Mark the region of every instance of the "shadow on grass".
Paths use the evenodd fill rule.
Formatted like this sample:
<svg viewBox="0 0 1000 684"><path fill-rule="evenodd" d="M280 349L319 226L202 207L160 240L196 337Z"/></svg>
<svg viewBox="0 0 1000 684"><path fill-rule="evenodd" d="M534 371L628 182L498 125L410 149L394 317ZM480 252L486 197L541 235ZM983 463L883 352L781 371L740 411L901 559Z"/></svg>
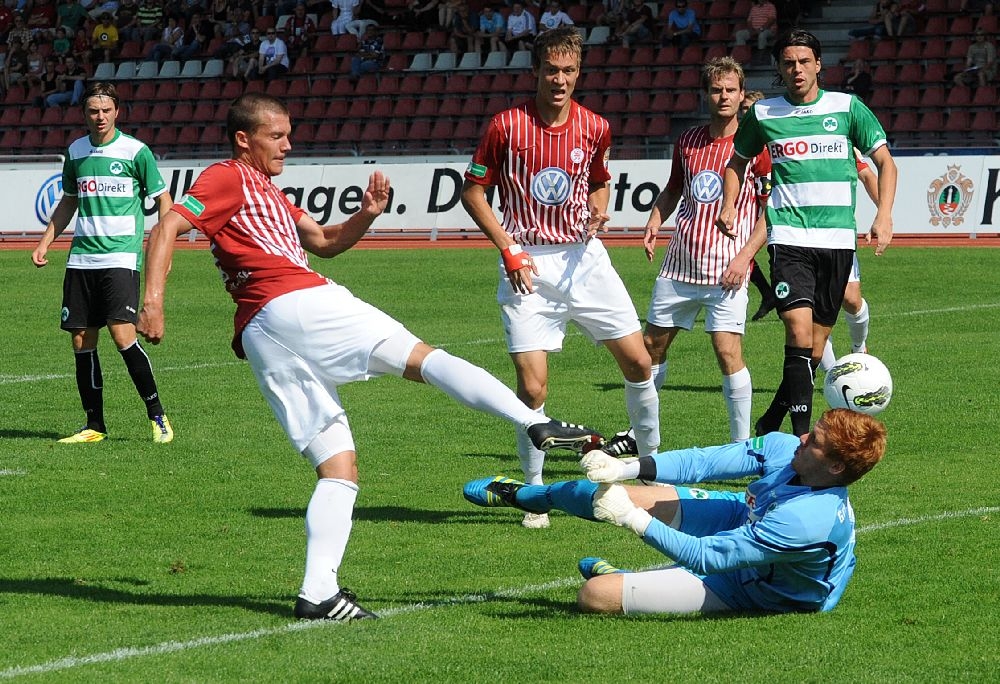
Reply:
<svg viewBox="0 0 1000 684"><path fill-rule="evenodd" d="M436 511L393 506L371 507L357 507L354 511L354 521L383 522L455 523L469 523L480 524L484 522L503 522L509 525L511 520L498 516L495 511L477 509L470 506L470 511ZM292 507L290 508L250 508L249 513L254 516L265 518L305 518L306 508ZM516 509L508 509L520 514Z"/></svg>
<svg viewBox="0 0 1000 684"><path fill-rule="evenodd" d="M26 579L0 578L0 594L42 595L96 602L148 606L181 607L202 606L238 608L288 618L292 616L292 597L270 600L241 597L198 594L187 595L144 594L100 585L99 580L91 583L77 579L60 577ZM106 581L140 587L148 585L148 581L131 578L114 578Z"/></svg>
<svg viewBox="0 0 1000 684"><path fill-rule="evenodd" d="M54 442L59 439L67 436L68 433L64 434L51 431L40 431L9 429L0 429L0 438L19 439L36 439L51 440Z"/></svg>
<svg viewBox="0 0 1000 684"><path fill-rule="evenodd" d="M721 379L720 384L716 384L708 386L684 385L676 385L668 384L663 387L661 391L676 391L698 393L702 393L721 394ZM595 383L594 387L600 391L606 392L615 391L621 391L623 387L622 383ZM752 394L762 394L773 395L777 389L774 388L753 386Z"/></svg>

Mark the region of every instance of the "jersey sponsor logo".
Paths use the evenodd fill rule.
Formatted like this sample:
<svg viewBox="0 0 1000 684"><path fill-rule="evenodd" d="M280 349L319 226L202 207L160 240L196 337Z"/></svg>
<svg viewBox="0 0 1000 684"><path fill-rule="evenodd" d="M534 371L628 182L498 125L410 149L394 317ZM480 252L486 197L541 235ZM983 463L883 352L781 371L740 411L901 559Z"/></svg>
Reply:
<svg viewBox="0 0 1000 684"><path fill-rule="evenodd" d="M691 192L693 197L697 202L707 204L714 203L722 196L723 184L721 175L715 171L710 169L699 172L691 181Z"/></svg>
<svg viewBox="0 0 1000 684"><path fill-rule="evenodd" d="M773 163L779 164L784 162L829 159L847 159L849 154L853 155L853 151L849 149L846 140L843 136L810 136L797 139L785 139L772 142L767 146ZM836 122L835 117L829 117L832 121Z"/></svg>
<svg viewBox="0 0 1000 684"><path fill-rule="evenodd" d="M534 176L531 183L531 195L538 202L547 206L556 206L562 204L569 198L571 190L571 182L568 172L558 167L547 167Z"/></svg>
<svg viewBox="0 0 1000 684"><path fill-rule="evenodd" d="M62 178L61 174L55 174L45 180L36 195L35 202L35 207L36 217L42 225L47 225L53 211L55 207L61 199L63 194Z"/></svg>
<svg viewBox="0 0 1000 684"><path fill-rule="evenodd" d="M779 299L783 299L787 298L790 293L790 288L787 282L782 281L776 284L774 288L775 296Z"/></svg>
<svg viewBox="0 0 1000 684"><path fill-rule="evenodd" d="M195 217L200 217L206 208L201 202L191 195L186 195L180 204L190 211Z"/></svg>
<svg viewBox="0 0 1000 684"><path fill-rule="evenodd" d="M467 173L477 178L485 178L487 171L487 167L483 165L477 164L471 161L467 169Z"/></svg>
<svg viewBox="0 0 1000 684"><path fill-rule="evenodd" d="M78 196L82 198L87 197L122 197L129 198L133 197L131 180L124 180L114 177L91 176L78 178L77 183Z"/></svg>
<svg viewBox="0 0 1000 684"><path fill-rule="evenodd" d="M945 227L961 225L964 221L964 215L972 202L974 187L974 182L969 178L963 175L959 165L949 165L945 174L933 181L927 189L927 204L930 215L930 223L934 226L941 225Z"/></svg>
<svg viewBox="0 0 1000 684"><path fill-rule="evenodd" d="M578 147L573 149L570 153L570 157L571 161L575 164L579 164L584 161L585 155L584 150Z"/></svg>

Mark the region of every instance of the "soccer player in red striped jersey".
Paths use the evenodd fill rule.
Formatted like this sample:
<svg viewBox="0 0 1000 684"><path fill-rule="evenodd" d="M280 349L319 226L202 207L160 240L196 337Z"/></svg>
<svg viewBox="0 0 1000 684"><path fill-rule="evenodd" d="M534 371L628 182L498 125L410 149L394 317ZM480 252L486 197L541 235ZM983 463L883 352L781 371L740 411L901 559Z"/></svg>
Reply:
<svg viewBox="0 0 1000 684"><path fill-rule="evenodd" d="M380 171L371 174L358 211L340 224L323 226L289 200L271 178L282 173L290 147L291 124L286 106L265 94L244 94L232 104L227 115L227 132L234 158L207 167L182 200L155 225L150 235L146 271L147 281L139 330L151 343L159 343L164 336L163 297L176 236L195 228L207 235L226 287L236 303L234 351L248 361L262 392L295 448L310 462L319 478L305 514L307 541L305 577L294 611L297 618L345 621L375 616L357 603L355 595L339 585L338 572L351 531L358 477L355 444L337 388L343 384L389 374L433 385L458 402L509 421L526 431L540 448L579 448L600 438L587 429L550 420L525 406L513 391L483 369L422 342L397 321L310 268L306 252L322 257L336 257L356 244L389 203L390 182Z"/></svg>
<svg viewBox="0 0 1000 684"><path fill-rule="evenodd" d="M582 40L574 27L565 27L543 32L533 45L533 71L538 80L534 98L500 113L492 118L465 174L461 201L476 224L501 252L498 295L508 348L518 377L518 395L530 407L541 410L546 399L548 378L547 354L561 350L567 323L573 321L593 340L607 346L624 374L627 414L637 433L639 453L651 455L659 444L658 402L635 308L601 241L595 237L609 218L606 212L610 196L608 163L611 136L608 121L571 99L581 70ZM527 482L540 485L544 456L519 433L518 449ZM486 188L498 185L502 220L498 220L486 197ZM547 520L526 520L526 526L547 526Z"/></svg>
<svg viewBox="0 0 1000 684"><path fill-rule="evenodd" d="M730 440L739 441L749 437L752 388L751 377L742 355L742 337L745 331L749 270L753 256L764 243L762 205L766 203L771 161L766 149L749 164L737 203L736 240L723 236L714 226L721 206L723 173L733 153L733 137L738 125L737 117L745 88L744 72L738 62L726 57L710 60L702 70L702 82L710 118L708 125L692 127L681 134L675 146L670 176L666 186L657 198L647 220L644 245L648 260L653 260L659 228L680 203L676 221L676 230L668 245L652 295L643 339L653 362L652 371L656 387L661 389L667 377L667 351L680 330L692 330L698 312L706 308L705 327L711 338L723 378L722 385L729 418ZM755 244L748 242L757 222L761 224Z"/></svg>

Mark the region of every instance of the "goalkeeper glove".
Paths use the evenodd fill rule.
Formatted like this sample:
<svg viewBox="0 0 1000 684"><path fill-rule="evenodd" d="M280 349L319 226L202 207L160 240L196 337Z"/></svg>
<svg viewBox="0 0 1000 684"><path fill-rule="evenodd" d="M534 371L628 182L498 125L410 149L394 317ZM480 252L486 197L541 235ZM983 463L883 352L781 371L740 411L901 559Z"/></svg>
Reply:
<svg viewBox="0 0 1000 684"><path fill-rule="evenodd" d="M580 461L580 466L584 471L591 482L604 483L616 482L638 478L638 459L634 458L619 459L599 450L594 450L585 454Z"/></svg>
<svg viewBox="0 0 1000 684"><path fill-rule="evenodd" d="M610 522L618 526L629 528L642 538L653 518L646 510L636 506L629 497L627 492L623 486L616 484L604 484L599 487L595 493L593 501L593 513L595 518L602 521Z"/></svg>

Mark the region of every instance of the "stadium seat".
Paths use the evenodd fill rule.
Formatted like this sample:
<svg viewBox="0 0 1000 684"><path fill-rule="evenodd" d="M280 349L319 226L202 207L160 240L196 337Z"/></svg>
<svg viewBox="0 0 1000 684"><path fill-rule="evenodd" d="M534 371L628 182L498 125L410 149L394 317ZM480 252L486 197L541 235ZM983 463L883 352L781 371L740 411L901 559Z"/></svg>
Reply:
<svg viewBox="0 0 1000 684"><path fill-rule="evenodd" d="M870 58L872 62L891 62L897 59L898 49L895 40L881 40L876 43L872 51Z"/></svg>
<svg viewBox="0 0 1000 684"><path fill-rule="evenodd" d="M412 118L416 114L417 104L416 98L412 97L402 97L393 102L393 118L399 120Z"/></svg>
<svg viewBox="0 0 1000 684"><path fill-rule="evenodd" d="M967 38L956 38L951 39L948 43L948 49L946 55L946 59L964 63L971 40Z"/></svg>
<svg viewBox="0 0 1000 684"><path fill-rule="evenodd" d="M55 153L62 151L67 145L67 132L59 127L46 130L43 136L42 148Z"/></svg>
<svg viewBox="0 0 1000 684"><path fill-rule="evenodd" d="M617 91L627 91L629 87L629 72L623 69L617 69L606 73L600 72L602 76L605 76L603 87L608 90ZM589 83L587 88L594 89Z"/></svg>
<svg viewBox="0 0 1000 684"><path fill-rule="evenodd" d="M121 49L117 56L118 59L132 61L137 61L143 59L142 45L140 41L125 41L121 43Z"/></svg>
<svg viewBox="0 0 1000 684"><path fill-rule="evenodd" d="M41 115L40 124L44 127L49 128L62 125L63 119L63 109L57 106L55 107L46 107Z"/></svg>
<svg viewBox="0 0 1000 684"><path fill-rule="evenodd" d="M500 51L492 51L487 54L482 66L483 70L500 69L507 68L507 53Z"/></svg>
<svg viewBox="0 0 1000 684"><path fill-rule="evenodd" d="M678 48L672 45L668 45L660 48L657 52L656 55L655 63L659 65L674 65L680 63L680 54Z"/></svg>
<svg viewBox="0 0 1000 684"><path fill-rule="evenodd" d="M445 75L441 73L432 73L424 76L421 92L427 94L444 94L447 90L447 79Z"/></svg>
<svg viewBox="0 0 1000 684"><path fill-rule="evenodd" d="M603 3L599 2L593 2L588 9L588 14L586 24L594 26L588 39L593 44L593 31L597 28L608 28L604 27L596 26L599 20L603 17L607 10ZM610 29L605 36L605 41L610 35Z"/></svg>
<svg viewBox="0 0 1000 684"><path fill-rule="evenodd" d="M673 111L678 112L697 113L700 109L699 99L697 93L691 91L678 93L674 101Z"/></svg>
<svg viewBox="0 0 1000 684"><path fill-rule="evenodd" d="M902 41L896 54L896 58L902 62L911 61L918 61L924 58L923 53L923 42L917 38L907 38Z"/></svg>
<svg viewBox="0 0 1000 684"><path fill-rule="evenodd" d="M993 138L1000 136L996 114L993 110L984 110L975 112L970 125L971 131L990 133Z"/></svg>
<svg viewBox="0 0 1000 684"><path fill-rule="evenodd" d="M714 0L708 7L706 18L714 20L727 20L734 16L732 13L732 8L729 0ZM668 2L665 9L668 12L674 8Z"/></svg>
<svg viewBox="0 0 1000 684"><path fill-rule="evenodd" d="M414 115L417 117L433 118L437 116L440 105L439 100L434 97L430 96L428 97L424 97L418 100Z"/></svg>
<svg viewBox="0 0 1000 684"><path fill-rule="evenodd" d="M973 101L973 96L972 89L966 86L954 86L949 89L946 102L949 107L959 108L971 105ZM941 91L942 95L942 102L929 106L943 106L945 103L943 96L943 88L938 85L937 90Z"/></svg>
<svg viewBox="0 0 1000 684"><path fill-rule="evenodd" d="M624 47L616 47L611 49L603 65L617 68L628 67L631 63L632 58L631 49Z"/></svg>
<svg viewBox="0 0 1000 684"><path fill-rule="evenodd" d="M461 70L477 70L481 68L481 60L479 52L464 52L456 67Z"/></svg>
<svg viewBox="0 0 1000 684"><path fill-rule="evenodd" d="M42 149L44 143L43 136L43 130L40 128L29 128L24 134L18 147L22 150L39 151Z"/></svg>
<svg viewBox="0 0 1000 684"><path fill-rule="evenodd" d="M158 77L159 65L154 61L141 61L139 64L135 77L137 79L150 79Z"/></svg>
<svg viewBox="0 0 1000 684"><path fill-rule="evenodd" d="M925 109L938 108L943 107L945 103L945 92L943 87L939 86L932 86L924 89L920 98L920 107ZM967 97L964 102L967 103L972 99Z"/></svg>
<svg viewBox="0 0 1000 684"><path fill-rule="evenodd" d="M703 58L705 62L721 58L728 56L728 49L725 45L719 44L709 46L705 51Z"/></svg>
<svg viewBox="0 0 1000 684"><path fill-rule="evenodd" d="M150 106L142 102L132 103L122 117L125 122L128 122L131 127L135 128L136 126L145 125L150 121L151 111Z"/></svg>
<svg viewBox="0 0 1000 684"><path fill-rule="evenodd" d="M531 69L531 55L530 51L524 50L518 50L513 53L507 65L507 69Z"/></svg>
<svg viewBox="0 0 1000 684"><path fill-rule="evenodd" d="M650 105L650 111L666 113L674 110L674 96L672 92L668 90L658 90L654 92Z"/></svg>
<svg viewBox="0 0 1000 684"><path fill-rule="evenodd" d="M156 100L161 101L167 101L172 104L178 100L179 96L179 83L174 80L168 80L157 84L156 93Z"/></svg>
<svg viewBox="0 0 1000 684"><path fill-rule="evenodd" d="M943 60L947 54L947 43L945 39L941 38L929 38L923 45L921 59L930 61L935 60Z"/></svg>
<svg viewBox="0 0 1000 684"><path fill-rule="evenodd" d="M424 45L424 49L431 51L438 51L447 49L448 45L448 35L446 31L442 30L432 30L427 33Z"/></svg>
<svg viewBox="0 0 1000 684"><path fill-rule="evenodd" d="M734 46L731 53L731 57L736 61L742 65L749 65L752 61L752 47L748 44L746 45Z"/></svg>
<svg viewBox="0 0 1000 684"><path fill-rule="evenodd" d="M675 86L680 89L700 89L701 77L699 70L691 69L683 69L680 73Z"/></svg>
<svg viewBox="0 0 1000 684"><path fill-rule="evenodd" d="M647 138L653 137L658 138L665 138L669 136L670 132L670 118L664 113L658 112L654 112L647 125L646 134Z"/></svg>
<svg viewBox="0 0 1000 684"><path fill-rule="evenodd" d="M4 107L0 116L0 128L9 129L12 127L16 127L20 124L22 109L18 107ZM30 116L34 118L35 114L31 112Z"/></svg>
<svg viewBox="0 0 1000 684"><path fill-rule="evenodd" d="M226 81L222 87L220 94L220 99L227 101L231 101L240 96L243 91L243 84L239 81L235 80L233 81Z"/></svg>
<svg viewBox="0 0 1000 684"><path fill-rule="evenodd" d="M681 64L689 66L699 66L704 62L703 53L701 46L691 44L681 50L679 59Z"/></svg>
<svg viewBox="0 0 1000 684"><path fill-rule="evenodd" d="M332 80L332 95L336 97L346 98L355 95L355 83L347 78L337 78Z"/></svg>
<svg viewBox="0 0 1000 684"><path fill-rule="evenodd" d="M714 23L709 25L704 33L704 40L711 43L727 43L733 38L732 33L732 29L728 23ZM715 1L712 6L718 3Z"/></svg>
<svg viewBox="0 0 1000 684"><path fill-rule="evenodd" d="M217 108L215 104L207 101L199 101L193 109L191 120L198 123L218 122L217 115Z"/></svg>
<svg viewBox="0 0 1000 684"><path fill-rule="evenodd" d="M418 53L413 55L413 57L408 68L411 71L428 71L432 69L434 56L429 53Z"/></svg>
<svg viewBox="0 0 1000 684"><path fill-rule="evenodd" d="M647 68L632 71L629 75L628 86L629 90L651 90L653 87L653 76L651 71Z"/></svg>
<svg viewBox="0 0 1000 684"><path fill-rule="evenodd" d="M990 35L996 34L1000 29L1000 17L994 14L981 16L976 25L976 31L981 30Z"/></svg>
<svg viewBox="0 0 1000 684"><path fill-rule="evenodd" d="M911 62L902 65L896 77L895 82L899 84L919 84L924 82L923 69L919 63L915 62Z"/></svg>
<svg viewBox="0 0 1000 684"><path fill-rule="evenodd" d="M923 81L926 83L943 83L948 82L948 65L942 62L929 62L925 67L923 73Z"/></svg>
<svg viewBox="0 0 1000 684"><path fill-rule="evenodd" d="M179 61L175 60L167 60L162 63L157 74L157 78L179 78L181 71L181 66Z"/></svg>
<svg viewBox="0 0 1000 684"><path fill-rule="evenodd" d="M369 116L373 120L385 121L392 117L393 110L393 103L391 99L387 98L377 98L373 100Z"/></svg>
<svg viewBox="0 0 1000 684"><path fill-rule="evenodd" d="M933 110L921 114L918 130L928 136L933 136L945 129L945 117L943 112L939 110Z"/></svg>
<svg viewBox="0 0 1000 684"><path fill-rule="evenodd" d="M889 129L894 132L908 133L919 131L919 123L916 111L905 111L896 114Z"/></svg>
<svg viewBox="0 0 1000 684"><path fill-rule="evenodd" d="M590 31L587 37L585 44L589 46L600 45L604 45L610 37L610 28L606 26L594 26Z"/></svg>
<svg viewBox="0 0 1000 684"><path fill-rule="evenodd" d="M604 99L603 107L596 110L599 111L614 113L625 113L630 111L629 101L625 93L611 93Z"/></svg>
<svg viewBox="0 0 1000 684"><path fill-rule="evenodd" d="M301 116L306 120L314 121L318 121L326 118L327 114L328 102L316 99L318 100L312 100L306 103Z"/></svg>
<svg viewBox="0 0 1000 684"><path fill-rule="evenodd" d="M462 115L462 109L464 98L459 96L451 95L442 99L438 112L438 116L457 118Z"/></svg>
<svg viewBox="0 0 1000 684"><path fill-rule="evenodd" d="M356 98L351 100L348 106L347 115L348 118L360 121L369 117L371 106L369 100L362 98Z"/></svg>
<svg viewBox="0 0 1000 684"><path fill-rule="evenodd" d="M184 63L181 69L180 76L182 78L198 78L202 76L202 64L200 60L192 59L185 62Z"/></svg>
<svg viewBox="0 0 1000 684"><path fill-rule="evenodd" d="M224 60L218 59L208 59L205 63L202 75L203 78L217 78L223 75L225 68Z"/></svg>
<svg viewBox="0 0 1000 684"><path fill-rule="evenodd" d="M996 108L999 102L997 88L994 86L987 85L978 87L973 98L972 103L976 108L981 107Z"/></svg>
<svg viewBox="0 0 1000 684"><path fill-rule="evenodd" d="M487 116L492 116L508 108L509 104L507 98L502 95L492 95L487 98L484 108L484 111Z"/></svg>
<svg viewBox="0 0 1000 684"><path fill-rule="evenodd" d="M883 64L874 68L872 72L872 79L875 84L886 87L892 87L896 82L896 66L893 64Z"/></svg>
<svg viewBox="0 0 1000 684"><path fill-rule="evenodd" d="M469 76L463 73L455 73L450 75L447 79L445 87L445 92L452 95L461 95L469 92L468 87Z"/></svg>
<svg viewBox="0 0 1000 684"><path fill-rule="evenodd" d="M904 86L900 90L896 91L890 104L884 106L880 100L877 105L874 96L871 105L873 108L885 106L892 106L898 108L911 109L915 109L919 107L919 102L920 94L916 87L908 87ZM888 88L881 88L875 90L875 96L882 92L893 96L893 91Z"/></svg>
<svg viewBox="0 0 1000 684"><path fill-rule="evenodd" d="M201 83L201 88L200 97L204 99L213 100L221 99L222 85L220 81L216 80L209 80Z"/></svg>
<svg viewBox="0 0 1000 684"><path fill-rule="evenodd" d="M954 108L944 120L943 132L950 134L953 137L967 135L970 129L971 121L969 112L964 110L956 110Z"/></svg>
<svg viewBox="0 0 1000 684"><path fill-rule="evenodd" d="M625 120L621 128L621 135L628 137L644 137L646 133L646 120L644 115L638 114L634 114Z"/></svg>
<svg viewBox="0 0 1000 684"><path fill-rule="evenodd" d="M389 96L398 95L401 91L401 84L403 79L408 77L383 73L379 75L379 95L385 95Z"/></svg>
<svg viewBox="0 0 1000 684"><path fill-rule="evenodd" d="M385 141L401 141L406 139L407 131L407 123L402 119L399 118L390 120L385 129L384 134Z"/></svg>
<svg viewBox="0 0 1000 684"><path fill-rule="evenodd" d="M957 16L951 20L948 31L949 35L953 36L965 36L972 35L974 31L974 18L968 14Z"/></svg>
<svg viewBox="0 0 1000 684"><path fill-rule="evenodd" d="M282 100L286 99L289 83L289 81L282 79L273 79L265 84L265 92L269 95Z"/></svg>
<svg viewBox="0 0 1000 684"><path fill-rule="evenodd" d="M420 31L408 31L404 35L400 50L407 52L418 52L424 50L425 34Z"/></svg>
<svg viewBox="0 0 1000 684"><path fill-rule="evenodd" d="M97 81L107 81L115 79L116 75L116 68L114 63L108 62L102 62L96 65L92 78Z"/></svg>
<svg viewBox="0 0 1000 684"><path fill-rule="evenodd" d="M195 125L185 125L177 132L176 141L176 145L182 147L195 147L200 145L202 136L202 131L200 127Z"/></svg>

